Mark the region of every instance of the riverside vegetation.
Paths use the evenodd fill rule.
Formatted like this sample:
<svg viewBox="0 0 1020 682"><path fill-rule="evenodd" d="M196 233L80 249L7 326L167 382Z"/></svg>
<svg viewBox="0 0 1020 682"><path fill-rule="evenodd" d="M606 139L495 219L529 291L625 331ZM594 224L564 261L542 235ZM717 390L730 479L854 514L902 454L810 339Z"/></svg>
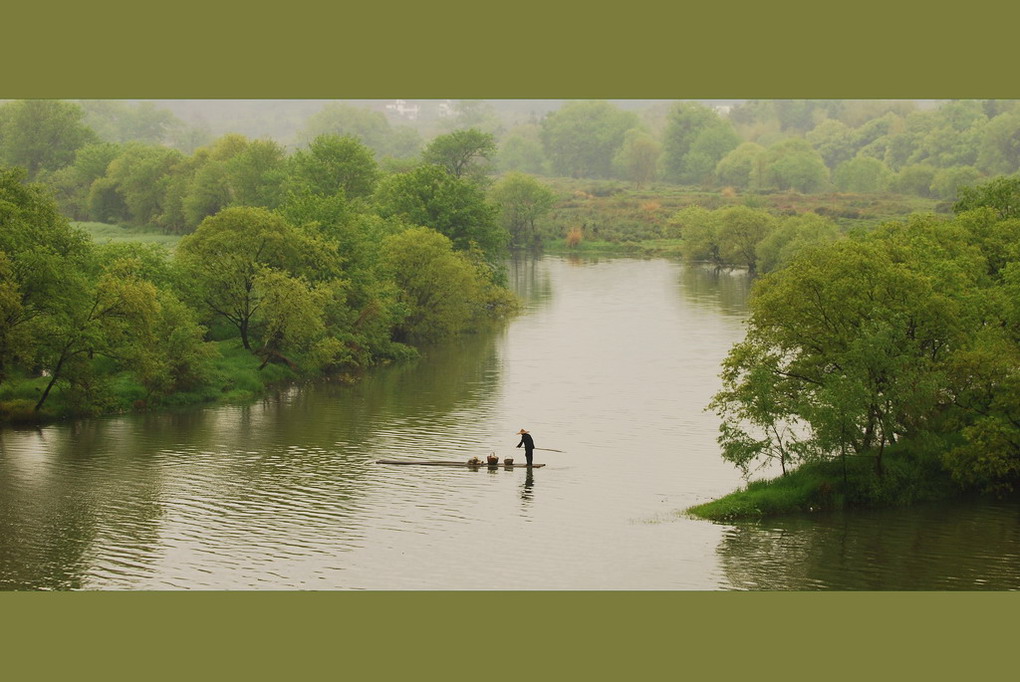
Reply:
<svg viewBox="0 0 1020 682"><path fill-rule="evenodd" d="M750 476L761 465L777 466L781 475L689 512L719 519L932 499L965 492L1009 492L1020 478L1020 399L1016 368L1020 359L1020 179L1011 141L1020 129L1020 108L1013 102L950 102L924 112L911 103L776 101L743 103L727 115L686 102L639 117L605 102L572 102L536 121L498 131L482 107L462 105L461 117L474 126L437 135L429 144L349 107L330 107L308 120L301 149L289 154L276 142L229 134L200 146L173 120L151 109L122 109L52 102L11 102L0 109L0 192L0 414L12 421L251 397L274 384L321 376L340 377L415 354L414 346L513 314L516 302L503 286L501 263L507 248L667 255L756 273L746 339L731 350L722 370L723 387L709 407L720 415L722 455ZM83 221L95 240L67 220Z"/></svg>

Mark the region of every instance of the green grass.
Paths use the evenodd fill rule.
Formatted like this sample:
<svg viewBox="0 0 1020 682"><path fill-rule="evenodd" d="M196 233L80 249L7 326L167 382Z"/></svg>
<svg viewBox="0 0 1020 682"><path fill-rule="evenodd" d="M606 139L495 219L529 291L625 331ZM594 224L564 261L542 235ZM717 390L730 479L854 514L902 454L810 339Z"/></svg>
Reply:
<svg viewBox="0 0 1020 682"><path fill-rule="evenodd" d="M172 249L179 241L182 236L168 234L156 228L150 227L137 227L121 225L114 225L96 222L74 222L73 225L87 231L96 243L127 242L156 243L163 244Z"/></svg>
<svg viewBox="0 0 1020 682"><path fill-rule="evenodd" d="M50 378L12 374L0 387L0 423L44 423L61 419L102 414L114 414L158 408L173 408L205 404L230 403L245 403L259 398L279 386L296 383L308 377L283 365L269 364L260 370L261 360L241 345L237 338L214 342L219 353L211 360L205 385L165 396L152 396L131 372L100 367L105 361L97 359L97 367L100 378L93 393L83 397L80 391L71 390L65 382L58 382L50 393L42 411L35 412L34 407Z"/></svg>
<svg viewBox="0 0 1020 682"><path fill-rule="evenodd" d="M901 506L957 497L965 492L941 466L937 456L917 454L906 448L891 448L885 452L882 475L876 474L873 456L847 457L845 479L843 464L840 460L808 463L783 476L768 480L751 481L744 488L716 500L689 508L685 513L691 516L711 520L724 521L853 508L869 508Z"/></svg>
<svg viewBox="0 0 1020 682"><path fill-rule="evenodd" d="M621 242L585 240L574 246L569 246L564 238L549 240L543 247L544 253L557 254L604 255L629 255L643 257L680 257L682 248L682 240L676 239L652 239L640 241L625 241Z"/></svg>

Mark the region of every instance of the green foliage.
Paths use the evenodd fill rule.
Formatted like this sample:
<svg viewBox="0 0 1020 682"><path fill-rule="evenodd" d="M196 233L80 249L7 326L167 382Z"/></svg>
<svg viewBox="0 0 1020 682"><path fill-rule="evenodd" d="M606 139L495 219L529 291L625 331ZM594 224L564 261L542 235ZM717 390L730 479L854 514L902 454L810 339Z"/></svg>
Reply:
<svg viewBox="0 0 1020 682"><path fill-rule="evenodd" d="M0 270L3 274L0 297L0 384L4 381L7 369L12 362L29 360L34 354L41 337L46 333L45 325L48 320L65 314L65 310L91 257L90 242L85 234L72 228L64 218L58 215L55 205L40 184L22 184L26 173L20 169L8 170L0 169Z"/></svg>
<svg viewBox="0 0 1020 682"><path fill-rule="evenodd" d="M688 262L707 262L719 267L726 265L719 238L719 228L715 213L699 206L691 206L677 212L670 220L670 234L683 239L682 253Z"/></svg>
<svg viewBox="0 0 1020 682"><path fill-rule="evenodd" d="M833 176L833 182L841 191L859 193L876 193L886 191L892 178L892 173L881 160L866 156L858 156L838 166Z"/></svg>
<svg viewBox="0 0 1020 682"><path fill-rule="evenodd" d="M996 491L1012 490L1020 480L1020 384L1017 373L1020 358L1020 269L1016 241L1020 236L1020 220L1002 218L993 207L977 205L951 221L919 216L903 223L887 223L861 236L803 248L786 266L759 280L754 287L747 337L730 351L723 369L723 388L709 405L721 416L720 439L724 457L748 473L757 463L777 459L785 471L802 462L864 456L872 460L879 476L885 475L883 453L906 443L934 477L948 475L967 488ZM758 246L760 255L775 247L772 242L795 234L794 226L782 225ZM864 496L871 501L884 499L872 490Z"/></svg>
<svg viewBox="0 0 1020 682"><path fill-rule="evenodd" d="M833 119L827 119L806 134L805 138L820 155L828 168L833 169L854 157L855 148L852 129L841 121Z"/></svg>
<svg viewBox="0 0 1020 682"><path fill-rule="evenodd" d="M777 227L766 235L757 245L757 272L768 273L785 267L802 251L816 245L833 242L840 237L839 227L830 220L816 214L809 213L800 215L780 218Z"/></svg>
<svg viewBox="0 0 1020 682"><path fill-rule="evenodd" d="M613 176L613 161L623 144L626 131L636 127L638 122L634 114L622 111L606 101L572 101L542 120L540 136L546 156L549 160L553 171L558 174L574 177L608 178Z"/></svg>
<svg viewBox="0 0 1020 682"><path fill-rule="evenodd" d="M674 182L687 182L693 176L688 164L688 158L698 137L706 130L721 124L720 119L715 112L702 105L696 103L682 102L675 105L670 112L663 137L662 150L663 177ZM716 162L723 157L720 155Z"/></svg>
<svg viewBox="0 0 1020 682"><path fill-rule="evenodd" d="M955 166L941 169L935 174L930 190L932 196L947 201L956 201L960 188L974 186L981 177L980 171L971 166Z"/></svg>
<svg viewBox="0 0 1020 682"><path fill-rule="evenodd" d="M931 196L931 187L936 174L936 168L925 164L916 164L902 167L897 174L891 181L890 190L905 194L912 194L924 197Z"/></svg>
<svg viewBox="0 0 1020 682"><path fill-rule="evenodd" d="M767 433L785 429L797 435L799 459L881 450L902 437L923 432L945 401L945 361L951 350L967 342L967 325L974 303L962 293L979 282L984 264L971 247L960 244L960 233L940 224L915 221L908 226L888 227L888 232L865 241L842 240L805 251L786 268L761 279L755 287L747 338L732 350L724 365L724 387L712 404L723 419L721 443L731 459L757 456L747 444L776 439ZM751 407L768 399L768 420L756 416Z"/></svg>
<svg viewBox="0 0 1020 682"><path fill-rule="evenodd" d="M739 189L764 186L765 148L753 142L744 142L717 162L715 172L718 179L721 184Z"/></svg>
<svg viewBox="0 0 1020 682"><path fill-rule="evenodd" d="M89 216L89 192L94 182L104 178L110 162L120 154L119 146L109 143L87 144L76 150L73 163L46 175L44 180L54 191L54 195L62 213L73 219L84 220Z"/></svg>
<svg viewBox="0 0 1020 682"><path fill-rule="evenodd" d="M468 251L476 244L492 263L500 258L510 240L507 231L498 224L496 207L488 203L482 189L468 180L456 177L440 166L426 165L407 173L390 176L380 182L375 196L380 214L384 217L396 217L411 225L429 227L448 237L459 251Z"/></svg>
<svg viewBox="0 0 1020 682"><path fill-rule="evenodd" d="M95 181L90 191L90 217L107 222L112 220L130 222L136 225L147 225L152 224L169 226L167 192L175 169L184 159L181 153L167 148L147 146L135 143L124 146L122 153L110 162L104 182ZM95 206L100 200L107 211L115 209L118 201L123 208L123 213L111 215L98 215Z"/></svg>
<svg viewBox="0 0 1020 682"><path fill-rule="evenodd" d="M492 188L490 195L493 201L499 208L502 225L510 235L510 244L515 247L536 246L541 242L536 227L536 222L551 210L556 198L553 192L530 176L519 173L509 173Z"/></svg>
<svg viewBox="0 0 1020 682"><path fill-rule="evenodd" d="M741 140L728 122L722 121L701 130L691 143L689 152L683 157L683 172L679 181L690 184L711 185L715 168L720 161L740 144Z"/></svg>
<svg viewBox="0 0 1020 682"><path fill-rule="evenodd" d="M475 129L453 131L454 132L436 137L425 148L422 154L423 163L442 166L455 177L467 177L477 180L483 179L490 170L490 161L495 156L497 149L494 135Z"/></svg>
<svg viewBox="0 0 1020 682"><path fill-rule="evenodd" d="M633 182L638 187L643 187L655 179L661 151L661 145L648 133L640 129L632 129L627 131L622 145L614 160L614 164L620 169L619 174Z"/></svg>
<svg viewBox="0 0 1020 682"><path fill-rule="evenodd" d="M689 508L685 512L695 517L719 521L729 521L856 508L877 508L895 505L904 506L946 499L959 494L960 490L943 471L931 467L929 461L910 450L901 448L888 453L884 475L876 475L870 457L851 457L843 461L815 462L807 463L787 475L768 480L751 481L744 488L716 500Z"/></svg>
<svg viewBox="0 0 1020 682"><path fill-rule="evenodd" d="M291 158L291 183L294 188L325 196L334 195L341 191L346 198L353 199L370 195L373 191L378 177L378 168L371 150L352 136L320 135L311 142L306 150L299 150Z"/></svg>
<svg viewBox="0 0 1020 682"><path fill-rule="evenodd" d="M716 236L719 246L721 258L727 263L746 267L752 275L757 269L757 246L775 227L775 220L767 211L754 209L744 206L736 206L719 210L716 217L718 228Z"/></svg>
<svg viewBox="0 0 1020 682"><path fill-rule="evenodd" d="M994 209L1000 219L1020 218L1020 174L1008 177L1000 177L978 186L958 186L958 198L953 207L954 212L960 213L982 207L988 207Z"/></svg>
<svg viewBox="0 0 1020 682"><path fill-rule="evenodd" d="M202 222L196 231L182 239L177 250L179 260L188 277L191 300L214 316L224 318L237 328L244 348L252 350L253 323L264 306L271 304L264 300L265 292L259 284L266 274L275 270L289 272L310 256L313 243L280 216L262 208L239 207L226 209Z"/></svg>
<svg viewBox="0 0 1020 682"><path fill-rule="evenodd" d="M95 132L83 123L84 113L79 105L57 100L40 100L11 101L0 106L0 166L17 166L26 169L28 180L35 180L44 171L55 171L70 164L79 148L98 141Z"/></svg>
<svg viewBox="0 0 1020 682"><path fill-rule="evenodd" d="M763 184L760 189L772 188L782 190L794 190L805 193L820 191L828 185L829 172L819 154L805 141L795 138L772 145L766 152L764 162Z"/></svg>
<svg viewBox="0 0 1020 682"><path fill-rule="evenodd" d="M420 138L413 130L405 128L393 129L383 114L341 103L328 104L318 113L310 117L298 137L300 142L309 143L321 135L349 136L359 141L379 157L387 156L406 157L414 155L421 146Z"/></svg>
<svg viewBox="0 0 1020 682"><path fill-rule="evenodd" d="M510 130L500 144L497 159L498 167L504 171L514 171L535 174L544 174L547 164L544 151L540 137L540 127L536 124L518 126Z"/></svg>
<svg viewBox="0 0 1020 682"><path fill-rule="evenodd" d="M992 118L984 128L982 132L976 165L980 169L986 173L1007 175L1020 171L1020 112L1013 110Z"/></svg>
<svg viewBox="0 0 1020 682"><path fill-rule="evenodd" d="M397 285L404 314L396 330L395 337L398 341L415 340L433 340L462 330L473 321L484 315L486 302L485 293L485 282L465 253L454 251L452 242L448 238L432 229L424 227L414 227L385 239L383 243L383 259L389 273Z"/></svg>
<svg viewBox="0 0 1020 682"><path fill-rule="evenodd" d="M260 206L233 206L237 202L279 204L286 169L282 149L271 143L229 134L188 158L172 150L129 144L122 147L95 145L83 148L74 165L49 176L50 186L79 192L88 185L90 210L102 209L103 217L149 224L132 228L86 222L88 232L70 227L40 184L26 184L23 170L0 170L0 395L2 418L40 420L54 415L87 414L211 400L245 400L262 393L267 385L324 372L343 372L416 354L402 339L430 340L514 313L518 302L503 286L498 262L507 234L495 222L496 209L476 184L435 167L411 177L422 182L408 214L431 215L462 239L462 250L454 251L449 238L426 252L426 275L439 273L437 281L418 280L395 261L421 251L386 240L405 232L407 213L381 215L365 202L350 202L344 189L319 194L306 187L287 196L279 214ZM208 211L214 211L186 238L153 234L154 224L181 229ZM437 307L425 302L430 286L444 299ZM345 149L366 152L360 143L344 140ZM441 190L432 195L429 179L436 179ZM153 242L157 236L175 249Z"/></svg>
<svg viewBox="0 0 1020 682"><path fill-rule="evenodd" d="M155 145L167 144L176 138L185 129L185 124L168 110L158 108L151 102L140 102L132 104L115 100L87 100L80 103L85 113L84 122L95 131L101 139L114 143L139 142Z"/></svg>

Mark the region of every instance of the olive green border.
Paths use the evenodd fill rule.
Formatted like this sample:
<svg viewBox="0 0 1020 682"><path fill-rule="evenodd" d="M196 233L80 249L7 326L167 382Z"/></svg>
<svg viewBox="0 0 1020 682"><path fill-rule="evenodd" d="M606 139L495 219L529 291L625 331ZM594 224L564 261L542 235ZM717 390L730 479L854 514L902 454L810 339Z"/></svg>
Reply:
<svg viewBox="0 0 1020 682"><path fill-rule="evenodd" d="M985 0L945 8L929 3L728 2L690 8L688 3L477 2L337 3L327 10L310 2L248 4L183 1L160 4L62 1L5 8L3 98L665 98L1020 98L1020 82L1013 76L1015 11ZM1017 613L1017 595L971 593L731 593L608 592L383 592L359 593L261 592L0 594L0 641L6 654L3 669L24 668L21 679L51 679L68 674L109 679L442 679L497 678L651 679L657 677L836 679L889 679L901 673L916 679L986 679L1008 665L1007 618Z"/></svg>
<svg viewBox="0 0 1020 682"><path fill-rule="evenodd" d="M87 3L58 0L4 8L5 65L0 96L78 98L666 98L1016 98L1020 87L1007 72L1015 59L1015 10L997 0L980 0L944 7L929 3L870 0L831 4L809 0L733 1L723 3L665 3L660 0L602 3L526 0L489 6L466 0L434 0L430 2L326 3L303 0L262 5L193 0L144 6L125 0L96 0Z"/></svg>

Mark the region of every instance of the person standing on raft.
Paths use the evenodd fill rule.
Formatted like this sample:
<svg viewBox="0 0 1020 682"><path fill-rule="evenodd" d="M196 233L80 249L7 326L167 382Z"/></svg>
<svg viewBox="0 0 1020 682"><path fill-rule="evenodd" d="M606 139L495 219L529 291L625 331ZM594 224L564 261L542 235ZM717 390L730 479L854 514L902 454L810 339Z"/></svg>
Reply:
<svg viewBox="0 0 1020 682"><path fill-rule="evenodd" d="M533 451L535 447L533 439L529 432L522 428L517 434L522 436L520 441L516 447L519 448L524 445L526 459L528 467L532 465Z"/></svg>

